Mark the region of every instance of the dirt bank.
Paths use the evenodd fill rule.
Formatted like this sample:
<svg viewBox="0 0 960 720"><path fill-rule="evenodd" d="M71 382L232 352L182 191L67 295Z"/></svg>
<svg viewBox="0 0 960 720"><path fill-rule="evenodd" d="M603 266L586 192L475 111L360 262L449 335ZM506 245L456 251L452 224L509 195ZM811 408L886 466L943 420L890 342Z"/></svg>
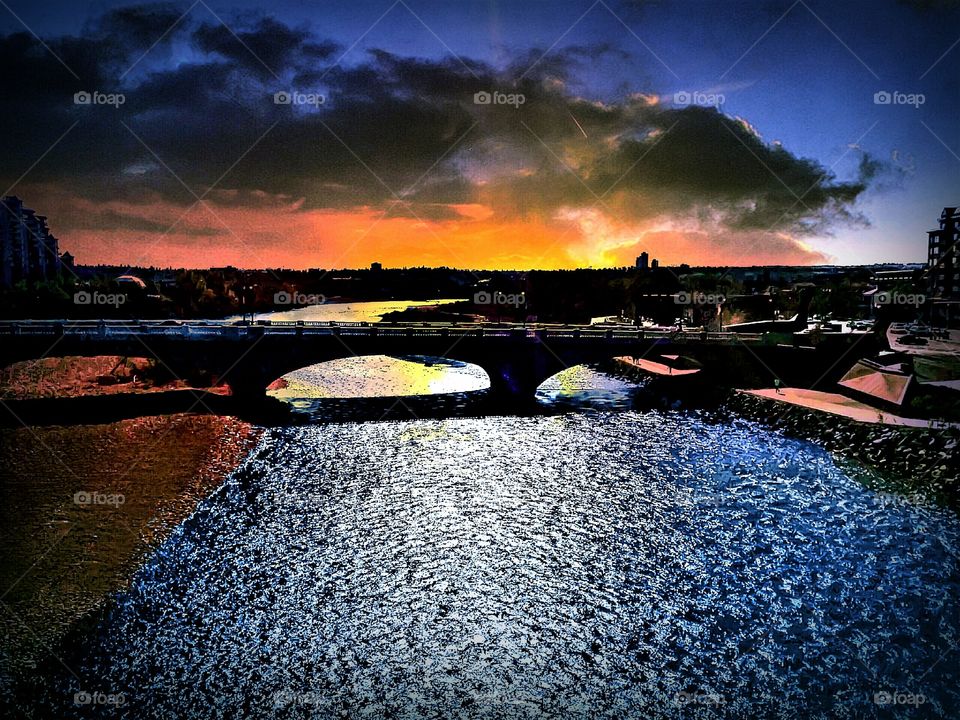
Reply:
<svg viewBox="0 0 960 720"><path fill-rule="evenodd" d="M0 430L3 493L0 582L0 623L4 637L3 655L0 659L0 684L6 684L13 672L36 663L46 655L71 624L123 588L142 561L241 462L259 437L259 429L232 418L181 414L120 421L112 424L65 427L28 427Z"/></svg>
<svg viewBox="0 0 960 720"><path fill-rule="evenodd" d="M127 393L157 392L196 387L180 379L171 377L152 360L145 358L127 358L116 356L70 357L51 357L15 363L0 370L0 399L13 400L56 397L60 398ZM227 392L222 387L213 392Z"/></svg>

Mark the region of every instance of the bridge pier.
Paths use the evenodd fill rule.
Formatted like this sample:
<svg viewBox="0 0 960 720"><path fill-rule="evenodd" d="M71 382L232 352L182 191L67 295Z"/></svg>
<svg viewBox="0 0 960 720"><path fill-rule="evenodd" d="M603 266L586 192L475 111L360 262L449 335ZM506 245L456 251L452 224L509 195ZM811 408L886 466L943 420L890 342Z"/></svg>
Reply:
<svg viewBox="0 0 960 720"><path fill-rule="evenodd" d="M490 375L491 382L488 396L495 405L512 407L523 406L530 406L536 404L536 390L540 382L520 381L514 376L496 376Z"/></svg>
<svg viewBox="0 0 960 720"><path fill-rule="evenodd" d="M536 401L535 397L537 389L542 382L565 367L558 359L549 356L542 350L538 348L531 351L514 353L509 357L463 358L483 368L490 380L490 395L498 401L513 405L533 405Z"/></svg>

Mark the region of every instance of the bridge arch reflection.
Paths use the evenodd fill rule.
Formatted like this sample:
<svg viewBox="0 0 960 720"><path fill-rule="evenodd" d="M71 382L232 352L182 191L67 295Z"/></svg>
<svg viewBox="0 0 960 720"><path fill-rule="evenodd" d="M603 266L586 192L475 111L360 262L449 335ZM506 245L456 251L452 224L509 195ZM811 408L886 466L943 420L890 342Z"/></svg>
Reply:
<svg viewBox="0 0 960 720"><path fill-rule="evenodd" d="M488 389L490 385L490 378L480 366L455 359L423 356L395 356L376 354L372 355L351 356L314 363L287 373L267 386L268 395L283 400L330 398L343 399L352 398L407 397L473 392Z"/></svg>

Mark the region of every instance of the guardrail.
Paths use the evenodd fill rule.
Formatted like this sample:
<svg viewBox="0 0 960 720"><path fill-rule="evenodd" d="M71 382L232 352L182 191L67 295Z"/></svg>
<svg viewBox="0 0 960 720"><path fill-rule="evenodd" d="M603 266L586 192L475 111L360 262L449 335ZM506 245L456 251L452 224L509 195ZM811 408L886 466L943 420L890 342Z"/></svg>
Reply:
<svg viewBox="0 0 960 720"><path fill-rule="evenodd" d="M201 340L219 337L234 338L254 336L314 336L333 335L349 337L406 338L445 338L470 337L545 340L621 341L626 340L665 340L676 343L691 343L708 342L714 344L763 341L763 335L758 333L742 333L660 330L627 327L605 328L590 325L514 324L478 324L327 322L316 321L241 323L218 321L174 321L67 320L63 321L0 321L0 336L93 336L105 338L136 337L181 337Z"/></svg>

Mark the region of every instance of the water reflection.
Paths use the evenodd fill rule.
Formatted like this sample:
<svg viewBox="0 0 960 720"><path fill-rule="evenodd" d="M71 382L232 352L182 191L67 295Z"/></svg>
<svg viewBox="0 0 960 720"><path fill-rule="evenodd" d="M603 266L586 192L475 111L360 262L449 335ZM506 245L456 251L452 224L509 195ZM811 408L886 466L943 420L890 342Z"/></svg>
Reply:
<svg viewBox="0 0 960 720"><path fill-rule="evenodd" d="M259 313L254 316L254 320L281 321L354 322L378 322L386 313L402 311L412 307L447 304L461 301L463 299L437 299L419 301L411 300L369 301L340 303L332 302L281 311ZM235 316L229 320L239 320L241 316Z"/></svg>
<svg viewBox="0 0 960 720"><path fill-rule="evenodd" d="M618 409L623 410L633 407L638 398L638 383L616 378L590 367L577 365L549 378L538 388L536 395L538 401L547 408L560 409L575 409L592 408L614 410Z"/></svg>
<svg viewBox="0 0 960 720"><path fill-rule="evenodd" d="M314 421L350 421L497 414L507 411L523 414L549 414L574 410L622 410L649 405L651 398L642 392L643 383L615 378L597 369L580 366L568 369L546 380L540 387L535 396L504 408L502 399L488 396L489 379L484 370L477 366L445 358L365 356L331 361L314 365L287 374L268 391L270 395L290 405L298 419Z"/></svg>
<svg viewBox="0 0 960 720"><path fill-rule="evenodd" d="M943 660L960 638L957 517L944 510L885 502L813 444L785 439L743 421L710 421L691 413L590 412L538 417L514 416L313 426L273 429L224 490L208 500L150 560L108 618L59 652L80 680L54 666L57 679L37 703L59 717L79 714L67 699L87 685L126 694L128 717L258 718L263 717L531 718L548 717L875 717L874 694L890 689L924 695L927 716L953 716L960 710L956 663Z"/></svg>
<svg viewBox="0 0 960 720"><path fill-rule="evenodd" d="M376 355L341 359L313 365L287 374L278 388L268 391L272 396L285 400L311 399L316 398L335 398L421 395L475 391L489 387L489 379L484 371L477 366L461 362L439 358L399 358Z"/></svg>

